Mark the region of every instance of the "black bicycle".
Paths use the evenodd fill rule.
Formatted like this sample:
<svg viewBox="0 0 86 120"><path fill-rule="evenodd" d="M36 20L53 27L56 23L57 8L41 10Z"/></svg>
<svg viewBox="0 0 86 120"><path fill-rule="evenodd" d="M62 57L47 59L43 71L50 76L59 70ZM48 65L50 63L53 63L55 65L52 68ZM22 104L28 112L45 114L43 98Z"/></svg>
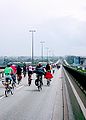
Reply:
<svg viewBox="0 0 86 120"><path fill-rule="evenodd" d="M47 86L50 86L50 79L47 79Z"/></svg>
<svg viewBox="0 0 86 120"><path fill-rule="evenodd" d="M5 95L7 98L10 92L12 96L13 94L13 88L10 81L9 82L9 78L6 78L6 81L2 81L2 83L5 87Z"/></svg>
<svg viewBox="0 0 86 120"><path fill-rule="evenodd" d="M15 86L16 88L16 75L15 74L11 74L12 80L12 84L13 90Z"/></svg>
<svg viewBox="0 0 86 120"><path fill-rule="evenodd" d="M30 86L32 81L32 77L31 79L32 74L29 74L28 77L28 85Z"/></svg>
<svg viewBox="0 0 86 120"><path fill-rule="evenodd" d="M42 90L42 84L43 86L42 80L42 76L41 75L37 75L37 79L35 80L35 84L38 88L38 91Z"/></svg>
<svg viewBox="0 0 86 120"><path fill-rule="evenodd" d="M17 80L19 85L20 84L22 77L22 75L17 75Z"/></svg>
<svg viewBox="0 0 86 120"><path fill-rule="evenodd" d="M26 71L23 71L23 74L25 78L26 76Z"/></svg>

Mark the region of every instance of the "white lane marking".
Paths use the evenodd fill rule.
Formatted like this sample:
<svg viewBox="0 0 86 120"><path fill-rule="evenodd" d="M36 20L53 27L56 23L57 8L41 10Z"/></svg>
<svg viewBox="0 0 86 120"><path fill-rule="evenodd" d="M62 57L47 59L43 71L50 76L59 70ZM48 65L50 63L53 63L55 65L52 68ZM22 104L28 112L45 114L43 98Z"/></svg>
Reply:
<svg viewBox="0 0 86 120"><path fill-rule="evenodd" d="M1 98L0 96L0 100L4 98L4 96L2 96Z"/></svg>
<svg viewBox="0 0 86 120"><path fill-rule="evenodd" d="M15 89L17 89L18 90L22 88L23 87L25 86L23 85L21 86ZM0 101L1 100L6 96L2 95L4 96L0 97Z"/></svg>
<svg viewBox="0 0 86 120"><path fill-rule="evenodd" d="M86 120L86 109L81 99L80 99L80 97L79 97L78 93L76 91L72 83L71 83L69 76L67 75L67 73L65 72L66 75L69 81L70 85L71 85L73 91L76 97L77 100L85 117ZM64 70L65 71L65 70Z"/></svg>
<svg viewBox="0 0 86 120"><path fill-rule="evenodd" d="M22 88L23 87L25 86L23 85L21 86L15 89L17 89L18 90Z"/></svg>

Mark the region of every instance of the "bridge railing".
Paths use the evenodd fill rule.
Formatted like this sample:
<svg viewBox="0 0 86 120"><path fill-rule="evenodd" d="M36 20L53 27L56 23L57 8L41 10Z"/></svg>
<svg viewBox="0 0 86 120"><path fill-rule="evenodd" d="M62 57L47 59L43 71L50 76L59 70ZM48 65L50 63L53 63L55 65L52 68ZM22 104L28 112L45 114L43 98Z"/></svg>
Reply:
<svg viewBox="0 0 86 120"><path fill-rule="evenodd" d="M86 92L86 73L82 72L81 72L70 67L65 65L63 65L66 70L75 78L77 83L80 87L81 88Z"/></svg>
<svg viewBox="0 0 86 120"><path fill-rule="evenodd" d="M66 99L69 106L68 108L70 112L68 113L72 112L70 110L69 100L70 100L71 105L74 118L76 118L73 120L86 120L86 111L85 113L86 104L85 99L86 101L86 97L84 93L77 84L76 79L72 76L71 72L68 71L73 68L69 68L66 66L64 67L63 68L64 74L65 76L63 82L64 80L64 85L68 88L66 89L65 87L65 90L68 90L68 94L65 95L69 96L69 99L67 99ZM71 114L68 115L71 117Z"/></svg>

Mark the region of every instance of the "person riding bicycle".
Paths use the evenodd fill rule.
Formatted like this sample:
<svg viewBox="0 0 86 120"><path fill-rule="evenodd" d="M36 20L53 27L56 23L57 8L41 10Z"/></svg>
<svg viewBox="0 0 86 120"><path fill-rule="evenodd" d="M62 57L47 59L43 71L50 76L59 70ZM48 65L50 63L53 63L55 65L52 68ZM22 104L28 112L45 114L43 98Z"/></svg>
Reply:
<svg viewBox="0 0 86 120"><path fill-rule="evenodd" d="M7 64L7 66L4 70L5 76L5 80L9 79L11 84L12 80L11 74L13 71L13 70L10 66L10 64Z"/></svg>
<svg viewBox="0 0 86 120"><path fill-rule="evenodd" d="M47 71L45 75L45 77L47 80L47 85L50 85L50 82L53 77L53 76L50 71Z"/></svg>
<svg viewBox="0 0 86 120"><path fill-rule="evenodd" d="M48 71L51 72L51 68L52 69L50 64L48 62L45 68L47 72Z"/></svg>
<svg viewBox="0 0 86 120"><path fill-rule="evenodd" d="M30 64L27 68L28 76L28 84L31 85L32 76L33 72L33 68Z"/></svg>
<svg viewBox="0 0 86 120"><path fill-rule="evenodd" d="M13 70L13 72L11 72L11 76L13 80L14 83L16 83L16 74L17 70L16 65L13 64L10 66Z"/></svg>
<svg viewBox="0 0 86 120"><path fill-rule="evenodd" d="M8 63L6 68L4 69L5 79L6 80L2 81L2 83L5 87L5 96L7 97L8 92L10 91L13 96L13 93L11 89L12 89L12 84L13 80L11 76L11 74L13 71L13 70L10 66L12 65Z"/></svg>
<svg viewBox="0 0 86 120"><path fill-rule="evenodd" d="M47 80L47 85L50 85L50 82L53 77L51 73L51 69L52 69L50 64L48 62L45 69L46 69L45 77Z"/></svg>
<svg viewBox="0 0 86 120"><path fill-rule="evenodd" d="M42 76L45 74L44 69L41 64L38 64L35 71L36 71L36 75L38 80L40 76L42 78L40 79L41 81L42 86L43 85Z"/></svg>
<svg viewBox="0 0 86 120"><path fill-rule="evenodd" d="M22 78L22 74L21 76L22 72L22 70L19 64L17 67L17 74L16 72L17 76L18 84L19 84Z"/></svg>
<svg viewBox="0 0 86 120"><path fill-rule="evenodd" d="M26 64L24 62L23 69L23 74L25 78L26 75Z"/></svg>

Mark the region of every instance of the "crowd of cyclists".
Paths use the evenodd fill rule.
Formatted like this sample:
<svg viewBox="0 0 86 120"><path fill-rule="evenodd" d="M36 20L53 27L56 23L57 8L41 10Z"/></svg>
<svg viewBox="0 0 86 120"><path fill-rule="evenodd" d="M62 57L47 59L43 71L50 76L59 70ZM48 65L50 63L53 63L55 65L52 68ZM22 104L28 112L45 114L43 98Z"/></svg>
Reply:
<svg viewBox="0 0 86 120"><path fill-rule="evenodd" d="M49 63L44 67L40 63L38 64L37 65L34 70L33 67L30 65L26 66L26 65L24 62L22 69L20 65L8 64L7 63L7 67L4 69L5 79L6 80L2 81L2 82L6 89L7 91L8 87L9 87L9 88L12 94L11 88L15 89L13 88L16 87L16 84L20 84L21 80L22 80L22 76L25 77L26 77L27 74L28 76L27 83L30 87L32 80L32 74L36 73L34 74L36 74L36 78L34 84L35 82L35 84L38 88L39 92L42 88L43 82L43 75L44 77L47 81L47 84L49 87L50 83L50 82L53 77L54 71L55 71ZM9 86L10 84L11 86L10 88ZM52 73L51 71L52 69ZM7 97L7 94L6 95Z"/></svg>

